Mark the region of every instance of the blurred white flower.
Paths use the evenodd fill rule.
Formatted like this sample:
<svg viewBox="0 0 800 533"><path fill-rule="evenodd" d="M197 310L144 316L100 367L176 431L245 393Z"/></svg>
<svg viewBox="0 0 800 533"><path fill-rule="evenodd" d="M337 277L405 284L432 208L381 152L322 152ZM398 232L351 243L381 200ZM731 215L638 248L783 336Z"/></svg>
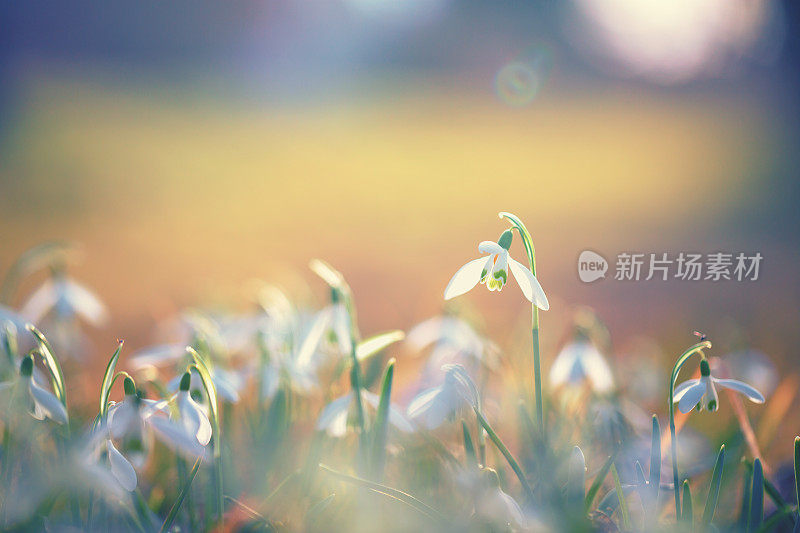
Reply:
<svg viewBox="0 0 800 533"><path fill-rule="evenodd" d="M519 504L509 495L502 490L497 473L491 468L482 469L479 479L480 487L475 499L475 511L476 515L486 521L503 528L510 528L514 530L525 529L527 521Z"/></svg>
<svg viewBox="0 0 800 533"><path fill-rule="evenodd" d="M261 366L261 399L270 399L274 396L278 389L282 378L286 378L291 388L301 394L307 394L317 386L317 362L314 357L318 347L333 317L327 313L318 313L315 318L310 328L301 341L267 354L268 358ZM265 346L266 351L270 349Z"/></svg>
<svg viewBox="0 0 800 533"><path fill-rule="evenodd" d="M700 379L690 379L680 384L674 389L673 400L678 403L679 410L683 413L688 413L697 406L698 411L705 409L711 412L716 411L718 407L718 397L715 385L741 393L755 403L763 403L765 400L763 395L753 387L741 381L732 379L721 379L711 376L709 362L704 358L700 363L701 375Z"/></svg>
<svg viewBox="0 0 800 533"><path fill-rule="evenodd" d="M499 363L497 356L499 349L492 341L481 336L465 321L452 316L437 316L424 321L413 327L406 336L406 341L417 350L421 350L429 345L435 344L427 362L427 366L438 368L447 363L454 363L459 362L477 364L481 364L491 369L496 369Z"/></svg>
<svg viewBox="0 0 800 533"><path fill-rule="evenodd" d="M578 340L569 343L561 350L554 361L550 371L549 377L551 385L554 388L564 385L580 385L587 381L595 392L602 393L610 391L614 386L614 379L611 369L603 356L589 340Z"/></svg>
<svg viewBox="0 0 800 533"><path fill-rule="evenodd" d="M240 399L239 391L244 387L244 378L237 371L231 370L227 370L217 365L209 368L209 373L218 395L222 399L230 403L237 403ZM199 391L203 390L202 380L197 373L192 372L190 391ZM172 392L176 392L179 388L180 382L183 374L178 374L167 383L167 389Z"/></svg>
<svg viewBox="0 0 800 533"><path fill-rule="evenodd" d="M31 355L22 359L18 378L0 384L0 392L9 392L16 398L22 398L31 415L38 420L50 419L59 424L66 424L68 420L67 412L63 404L54 394L37 384L33 377L34 365ZM20 391L22 396L18 396L16 391Z"/></svg>
<svg viewBox="0 0 800 533"><path fill-rule="evenodd" d="M348 419L355 412L355 396L352 391L329 403L321 412L316 424L316 430L323 431L333 437L342 437L347 433ZM406 418L391 404L389 410L389 423L401 431L406 432L412 432L413 428ZM376 394L366 390L361 390L363 405L377 409L380 399Z"/></svg>
<svg viewBox="0 0 800 533"><path fill-rule="evenodd" d="M501 291L507 282L509 266L514 277L526 298L542 310L549 310L549 304L546 296L537 279L529 269L509 256L508 250L512 241L512 230L505 230L497 243L490 241L484 241L479 244L479 251L491 255L473 260L461 267L451 279L445 290L444 297L446 301L467 292L480 283L485 284L490 291Z"/></svg>
<svg viewBox="0 0 800 533"><path fill-rule="evenodd" d="M352 342L350 322L350 316L340 293L338 289L331 288L331 299L332 303L321 312L329 316L328 322L330 326L328 331L330 338L329 340L334 344L341 355L349 355L352 349Z"/></svg>
<svg viewBox="0 0 800 533"><path fill-rule="evenodd" d="M207 415L203 408L199 404L194 401L189 392L191 379L191 373L185 372L181 379L179 391L175 397L176 406L178 414L178 421L188 435L192 435L197 439L198 443L204 446L208 444L212 435L212 428Z"/></svg>
<svg viewBox="0 0 800 533"><path fill-rule="evenodd" d="M147 425L151 417L157 414L165 415L168 411L166 400L157 401L139 397L136 390L135 384L131 378L125 377L123 382L124 396L122 402L112 402L108 409L107 418L107 431L110 438L119 440L123 449L129 456L134 465L140 468L144 466L150 451L152 438Z"/></svg>
<svg viewBox="0 0 800 533"><path fill-rule="evenodd" d="M186 344L173 343L175 344L161 344L142 349L134 354L129 358L129 362L132 369L138 371L150 367L158 368L163 366L177 363L186 356Z"/></svg>
<svg viewBox="0 0 800 533"><path fill-rule="evenodd" d="M102 326L108 319L108 313L105 306L95 294L82 285L72 280L62 273L55 273L51 278L47 280L29 296L20 313L35 324L52 312L60 319L67 320L77 315L94 326Z"/></svg>
<svg viewBox="0 0 800 533"><path fill-rule="evenodd" d="M430 431L448 421L454 420L457 413L465 407L477 404L476 392L468 375L461 365L445 365L441 368L445 373L443 381L439 386L427 389L418 394L410 403L407 410L407 415L412 422Z"/></svg>

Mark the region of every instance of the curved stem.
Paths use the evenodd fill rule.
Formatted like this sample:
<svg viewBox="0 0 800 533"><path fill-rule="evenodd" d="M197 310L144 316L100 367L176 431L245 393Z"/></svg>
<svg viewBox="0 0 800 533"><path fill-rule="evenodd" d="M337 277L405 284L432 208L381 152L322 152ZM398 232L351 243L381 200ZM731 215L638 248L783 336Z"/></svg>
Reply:
<svg viewBox="0 0 800 533"><path fill-rule="evenodd" d="M690 347L679 357L674 366L671 375L669 389L669 419L671 438L671 451L675 502L677 519L680 520L681 510L679 475L677 461L677 454L676 431L674 417L674 388L680 369L688 360L693 355L697 353L702 353L702 349L709 349L713 346L710 341L702 341Z"/></svg>
<svg viewBox="0 0 800 533"><path fill-rule="evenodd" d="M536 398L537 420L541 436L545 436L544 419L543 396L541 374L539 338L539 320L538 307L532 303L532 342L534 373L534 385ZM536 276L535 255L535 251L530 234L525 226L519 218L512 214L507 212L501 212L498 217L507 219L519 233L525 247L531 272Z"/></svg>

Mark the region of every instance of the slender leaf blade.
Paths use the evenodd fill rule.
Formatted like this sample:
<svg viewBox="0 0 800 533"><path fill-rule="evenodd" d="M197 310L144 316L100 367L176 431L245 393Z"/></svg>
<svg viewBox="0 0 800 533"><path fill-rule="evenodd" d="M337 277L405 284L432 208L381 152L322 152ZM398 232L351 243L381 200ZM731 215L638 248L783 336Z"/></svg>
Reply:
<svg viewBox="0 0 800 533"><path fill-rule="evenodd" d="M710 486L702 518L702 524L706 526L710 525L713 519L718 500L721 483L724 464L725 452L725 445L723 444L720 448L714 467Z"/></svg>

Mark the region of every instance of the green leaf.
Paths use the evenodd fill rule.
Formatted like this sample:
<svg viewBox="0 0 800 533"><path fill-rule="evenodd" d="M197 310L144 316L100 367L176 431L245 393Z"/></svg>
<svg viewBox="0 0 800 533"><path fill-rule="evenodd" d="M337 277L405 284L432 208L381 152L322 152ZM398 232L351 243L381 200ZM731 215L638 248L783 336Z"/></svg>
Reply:
<svg viewBox="0 0 800 533"><path fill-rule="evenodd" d="M124 342L123 340L118 340L118 346L108 362L101 384L100 395L100 402L99 411L101 420L107 415L108 402L110 393L115 370Z"/></svg>
<svg viewBox="0 0 800 533"><path fill-rule="evenodd" d="M187 496L201 464L201 458L198 457L182 488L177 499L173 504L160 530L161 533L168 531L177 516L184 501Z"/></svg>
<svg viewBox="0 0 800 533"><path fill-rule="evenodd" d="M648 488L649 495L648 512L653 519L657 516L659 490L661 479L661 467L662 463L661 448L661 434L660 427L657 416L654 414L652 418L651 449Z"/></svg>
<svg viewBox="0 0 800 533"><path fill-rule="evenodd" d="M720 447L713 471L711 482L706 502L702 519L703 526L709 526L713 519L718 500L724 464L725 452L725 444Z"/></svg>
<svg viewBox="0 0 800 533"><path fill-rule="evenodd" d="M380 397L375 420L372 426L372 474L374 479L380 481L383 477L386 454L386 446L389 424L389 412L395 362L394 357L387 362L382 381Z"/></svg>
<svg viewBox="0 0 800 533"><path fill-rule="evenodd" d="M596 476L592 484L586 494L584 506L586 512L588 512L592 505L595 498L615 460L616 452L608 457Z"/></svg>
<svg viewBox="0 0 800 533"><path fill-rule="evenodd" d="M48 342L42 333L32 324L28 324L27 328L36 338L40 353L51 376L51 380L54 392L65 408L67 407L63 372L58 361L53 354L52 350Z"/></svg>
<svg viewBox="0 0 800 533"><path fill-rule="evenodd" d="M477 469L479 467L479 463L472 438L471 437L468 426L464 420L461 421L465 452L465 455L467 466Z"/></svg>
<svg viewBox="0 0 800 533"><path fill-rule="evenodd" d="M753 465L752 492L750 503L750 507L747 531L753 532L759 529L763 520L764 506L764 483L763 468L760 459L756 458Z"/></svg>
<svg viewBox="0 0 800 533"><path fill-rule="evenodd" d="M688 480L684 480L683 487L683 495L682 510L681 521L687 525L690 529L693 522L693 506L691 492L689 482Z"/></svg>
<svg viewBox="0 0 800 533"><path fill-rule="evenodd" d="M629 531L632 529L628 509L627 503L615 465L612 463L610 470L614 482L617 498L618 499L622 525L622 530Z"/></svg>
<svg viewBox="0 0 800 533"><path fill-rule="evenodd" d="M361 341L356 348L356 356L359 361L363 361L380 352L392 344L402 340L406 337L402 330L394 330L388 332L382 333Z"/></svg>
<svg viewBox="0 0 800 533"><path fill-rule="evenodd" d="M574 446L569 459L568 468L567 498L571 505L579 508L585 500L586 466L585 456L579 446Z"/></svg>
<svg viewBox="0 0 800 533"><path fill-rule="evenodd" d="M800 436L797 436L794 441L794 468L795 480L796 502L800 513ZM798 517L798 524L800 524L800 517Z"/></svg>

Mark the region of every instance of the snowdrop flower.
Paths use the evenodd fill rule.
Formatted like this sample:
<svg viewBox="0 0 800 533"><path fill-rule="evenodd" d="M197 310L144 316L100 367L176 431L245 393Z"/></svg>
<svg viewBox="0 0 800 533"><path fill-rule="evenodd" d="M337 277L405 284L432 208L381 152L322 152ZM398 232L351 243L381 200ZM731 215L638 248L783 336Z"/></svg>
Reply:
<svg viewBox="0 0 800 533"><path fill-rule="evenodd" d="M507 282L509 268L526 298L542 310L549 310L549 304L546 296L537 279L529 269L509 256L509 250L513 235L511 230L505 230L497 242L484 241L479 244L479 251L491 255L472 260L460 268L451 279L445 290L444 297L446 301L467 292L480 283L485 284L490 291L501 291Z"/></svg>
<svg viewBox="0 0 800 533"><path fill-rule="evenodd" d="M164 344L152 346L141 350L135 353L130 359L131 368L137 371L150 367L158 368L167 365L178 363L186 354L185 344L176 344Z"/></svg>
<svg viewBox="0 0 800 533"><path fill-rule="evenodd" d="M237 372L223 369L218 366L209 367L209 372L217 393L220 398L230 403L237 403L240 399L239 391L244 387L244 379ZM201 391L203 387L201 378L196 373L192 373L190 391ZM168 390L173 391L178 391L183 374L179 374L167 383ZM184 354L187 352L184 347Z"/></svg>
<svg viewBox="0 0 800 533"><path fill-rule="evenodd" d="M12 390L16 387L22 387L22 393L30 413L37 420L48 418L59 424L66 424L68 420L67 412L64 406L56 396L36 383L33 377L34 365L33 358L29 355L21 360L19 379L0 384L0 390Z"/></svg>
<svg viewBox="0 0 800 533"><path fill-rule="evenodd" d="M272 353L267 362L261 366L261 399L271 399L278 390L281 379L285 377L292 389L301 394L306 394L315 388L317 381L317 362L313 359L317 349L333 317L326 313L319 313L304 338L291 349L284 348ZM264 349L268 350L265 344Z"/></svg>
<svg viewBox="0 0 800 533"><path fill-rule="evenodd" d="M423 391L415 397L409 405L407 411L407 415L413 422L422 427L429 430L435 429L447 421L452 421L461 409L477 402L474 398L469 401L467 400L475 394L470 390L475 386L470 387L464 382L469 379L461 365L445 365L441 368L445 373L444 379L441 385Z"/></svg>
<svg viewBox="0 0 800 533"><path fill-rule="evenodd" d="M551 368L549 377L551 386L555 388L564 385L579 385L588 381L594 391L598 393L609 392L614 386L614 379L611 369L603 356L590 340L581 338L567 344L556 357Z"/></svg>
<svg viewBox="0 0 800 533"><path fill-rule="evenodd" d="M321 412L316 425L316 430L323 431L333 437L343 437L347 431L349 416L354 415L355 405L355 396L352 391L329 403ZM413 428L406 418L390 404L388 422L402 432L412 432ZM363 405L370 405L374 410L378 408L380 399L378 395L366 390L361 390Z"/></svg>
<svg viewBox="0 0 800 533"><path fill-rule="evenodd" d="M688 413L696 406L698 411L705 409L711 412L716 411L718 407L718 397L715 385L741 393L755 403L761 403L765 401L764 397L758 390L743 382L732 379L721 379L711 376L708 360L704 359L700 362L701 375L700 379L691 379L682 383L675 388L673 398L682 413Z"/></svg>
<svg viewBox="0 0 800 533"><path fill-rule="evenodd" d="M418 324L411 329L406 337L406 341L416 349L421 350L434 343L434 347L428 359L428 365L438 368L446 363L465 362L473 362L484 365L491 369L495 369L499 365L497 356L499 349L493 342L481 336L465 321L452 316L441 316L428 319Z"/></svg>
<svg viewBox="0 0 800 533"><path fill-rule="evenodd" d="M500 486L499 478L496 471L490 468L486 468L481 471L481 477L480 481L482 488L475 501L475 513L482 519L505 528L509 527L514 530L525 529L527 521L521 508L514 498L504 492Z"/></svg>
<svg viewBox="0 0 800 533"><path fill-rule="evenodd" d="M198 443L204 446L208 444L212 435L212 428L207 415L203 408L192 398L189 391L191 382L191 374L187 372L181 377L180 388L175 398L178 415L178 421L188 435L192 435L197 439Z"/></svg>
<svg viewBox="0 0 800 533"><path fill-rule="evenodd" d="M167 410L167 401L157 401L139 397L134 381L128 376L123 380L124 396L122 402L113 402L108 409L107 427L109 438L119 440L123 448L137 467L144 466L149 452L152 438L147 426L149 419L157 413L165 414Z"/></svg>
<svg viewBox="0 0 800 533"><path fill-rule="evenodd" d="M61 272L56 272L53 277L44 282L28 299L23 306L21 314L35 323L39 321L52 311L61 319L72 318L75 314L94 326L100 326L108 320L108 313L104 305L95 294L82 285L70 279Z"/></svg>
<svg viewBox="0 0 800 533"><path fill-rule="evenodd" d="M349 355L352 349L352 343L350 317L339 289L335 288L331 288L331 305L324 309L321 313L328 314L330 327L328 331L331 343L334 344L342 355Z"/></svg>

